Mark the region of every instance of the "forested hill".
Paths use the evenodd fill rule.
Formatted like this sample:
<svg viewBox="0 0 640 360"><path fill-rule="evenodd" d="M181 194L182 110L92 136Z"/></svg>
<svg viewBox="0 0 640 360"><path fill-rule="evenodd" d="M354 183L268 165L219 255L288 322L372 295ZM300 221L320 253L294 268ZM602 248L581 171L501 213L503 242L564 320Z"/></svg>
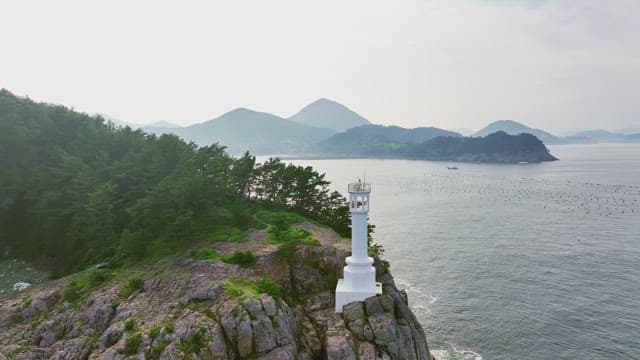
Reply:
<svg viewBox="0 0 640 360"><path fill-rule="evenodd" d="M422 143L436 137L441 136L460 137L461 135L457 133L433 127L422 127L410 129L394 126L387 126L370 124L356 127L341 133L336 134L325 140L317 144L314 149L317 153L344 156L365 156L398 155L398 149L405 147L409 144Z"/></svg>
<svg viewBox="0 0 640 360"><path fill-rule="evenodd" d="M501 131L482 137L438 137L420 144L413 144L400 150L401 156L408 158L429 160L450 161L496 163L519 163L523 162L534 163L559 160L548 152L549 151L541 140L530 134L509 135Z"/></svg>
<svg viewBox="0 0 640 360"><path fill-rule="evenodd" d="M565 144L568 140L560 138L542 130L532 128L518 122L511 120L499 120L489 124L484 128L471 135L477 137L484 137L495 132L502 131L510 135L516 135L524 133L530 134L535 136L546 144L549 145Z"/></svg>
<svg viewBox="0 0 640 360"><path fill-rule="evenodd" d="M510 135L500 131L488 135L484 137L463 137L457 133L431 127L423 128L407 129L395 126L365 125L334 135L328 139L316 145L315 150L317 154L322 155L344 157L385 157L429 160L494 163L510 163L552 161L558 160L550 154L544 143L534 136L529 134Z"/></svg>
<svg viewBox="0 0 640 360"><path fill-rule="evenodd" d="M221 145L198 147L192 143L186 143L174 135L155 136L126 128L113 128L102 119L75 112L65 107L36 103L1 89L0 97L0 250L3 254L47 265L58 275L66 274L103 261L122 264L173 254L197 242L245 236L244 230L257 225L255 213L264 209L286 209L331 226L342 234L348 234L349 217L344 198L337 193L330 193L324 176L311 168L286 165L275 159L258 165L249 153L239 158L230 157Z"/></svg>

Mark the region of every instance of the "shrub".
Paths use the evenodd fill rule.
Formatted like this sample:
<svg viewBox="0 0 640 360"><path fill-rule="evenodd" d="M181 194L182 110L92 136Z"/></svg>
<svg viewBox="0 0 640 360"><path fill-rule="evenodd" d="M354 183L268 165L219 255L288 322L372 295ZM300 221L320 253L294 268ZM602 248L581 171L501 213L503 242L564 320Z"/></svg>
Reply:
<svg viewBox="0 0 640 360"><path fill-rule="evenodd" d="M282 290L276 282L271 279L267 278L262 278L256 283L256 287L258 292L267 294L275 298L282 298Z"/></svg>
<svg viewBox="0 0 640 360"><path fill-rule="evenodd" d="M16 313L15 313L10 316L10 320L12 324L17 324L22 322L23 321L23 317L22 314Z"/></svg>
<svg viewBox="0 0 640 360"><path fill-rule="evenodd" d="M136 333L129 335L127 339L123 348L118 350L119 353L122 354L130 356L136 355L138 351L138 349L142 342L142 335L139 333Z"/></svg>
<svg viewBox="0 0 640 360"><path fill-rule="evenodd" d="M246 268L255 266L256 262L256 258L251 251L236 251L233 255L223 258L223 261L230 264L235 264L241 267Z"/></svg>
<svg viewBox="0 0 640 360"><path fill-rule="evenodd" d="M243 298L245 295L245 291L241 284L235 281L230 280L226 280L224 284L224 288L227 294L232 298Z"/></svg>
<svg viewBox="0 0 640 360"><path fill-rule="evenodd" d="M149 332L149 337L152 339L154 339L158 337L160 333L161 329L161 327L159 326L154 326Z"/></svg>
<svg viewBox="0 0 640 360"><path fill-rule="evenodd" d="M136 321L132 318L128 318L124 323L124 328L126 332L133 332L136 330L137 330L135 322Z"/></svg>
<svg viewBox="0 0 640 360"><path fill-rule="evenodd" d="M169 345L170 341L163 338L160 342L152 346L150 352L149 357L152 359L158 359L162 356L161 355L165 348Z"/></svg>
<svg viewBox="0 0 640 360"><path fill-rule="evenodd" d="M69 282L66 288L64 294L64 299L68 302L72 304L76 304L80 299L82 297L83 293L82 285L75 279L74 279Z"/></svg>
<svg viewBox="0 0 640 360"><path fill-rule="evenodd" d="M94 269L89 272L88 277L88 281L91 288L96 287L111 279L113 276L111 273L103 269Z"/></svg>
<svg viewBox="0 0 640 360"><path fill-rule="evenodd" d="M123 289L121 293L121 298L127 299L130 295L139 290L142 289L142 288L144 284L144 280L138 277L133 277L128 279L128 281Z"/></svg>

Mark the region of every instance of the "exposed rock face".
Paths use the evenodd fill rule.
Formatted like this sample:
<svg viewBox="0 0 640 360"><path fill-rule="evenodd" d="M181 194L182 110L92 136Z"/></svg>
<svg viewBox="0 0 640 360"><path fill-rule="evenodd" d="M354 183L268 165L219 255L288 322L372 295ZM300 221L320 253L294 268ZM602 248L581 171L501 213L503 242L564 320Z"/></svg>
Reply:
<svg viewBox="0 0 640 360"><path fill-rule="evenodd" d="M236 266L222 263L184 259L171 264L157 264L146 272L144 286L125 299L122 294L123 281L113 281L90 292L80 304L73 305L63 299L70 279L63 279L29 289L0 302L0 359L123 359L127 358L168 359L184 358L201 359L266 359L273 360L304 359L431 359L423 329L407 305L406 294L396 289L391 276L378 263L378 280L383 283L384 295L347 305L342 315L333 314L335 280L340 277L345 253L333 246L300 246L285 259L273 252L261 256L255 269L241 269ZM282 295L259 293L254 285L265 277L271 278L281 287ZM229 285L229 279L235 279L235 289Z"/></svg>

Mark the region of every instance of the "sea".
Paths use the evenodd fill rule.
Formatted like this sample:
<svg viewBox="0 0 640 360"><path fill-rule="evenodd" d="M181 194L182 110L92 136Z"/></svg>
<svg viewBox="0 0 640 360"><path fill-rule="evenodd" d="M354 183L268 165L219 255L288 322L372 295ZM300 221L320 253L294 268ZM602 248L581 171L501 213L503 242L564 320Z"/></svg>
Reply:
<svg viewBox="0 0 640 360"><path fill-rule="evenodd" d="M640 359L640 144L591 144L554 146L549 149L560 161L538 164L501 165L381 159L299 159L286 161L301 165L310 165L324 173L334 189L346 194L347 184L361 179L372 184L370 222L376 225L374 240L383 246L397 285L408 292L410 305L425 330L430 348L438 360L553 359ZM0 291L11 291L12 284L19 281L41 282L40 275L26 265L12 260L0 261Z"/></svg>
<svg viewBox="0 0 640 360"><path fill-rule="evenodd" d="M370 222L376 225L375 241L383 246L397 285L407 291L411 306L425 330L430 348L438 360L455 359L473 360L518 359L640 359L640 144L553 145L549 150L561 160L549 163L504 165L375 159L321 160L295 160L294 164L309 165L324 173L334 189L346 193L347 183L361 179L372 184Z"/></svg>

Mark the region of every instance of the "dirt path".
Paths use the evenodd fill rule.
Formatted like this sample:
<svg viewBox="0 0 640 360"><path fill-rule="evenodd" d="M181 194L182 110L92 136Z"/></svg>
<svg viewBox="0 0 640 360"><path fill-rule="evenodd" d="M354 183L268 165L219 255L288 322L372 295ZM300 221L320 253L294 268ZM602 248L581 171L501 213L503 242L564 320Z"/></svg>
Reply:
<svg viewBox="0 0 640 360"><path fill-rule="evenodd" d="M312 233L320 242L324 246L333 246L345 250L350 250L350 242L343 240L343 238L333 230L329 228L323 227L318 226L309 222L304 222L292 226L306 230Z"/></svg>
<svg viewBox="0 0 640 360"><path fill-rule="evenodd" d="M268 244L263 243L268 236L268 232L265 228L261 230L249 230L248 235L250 242L232 243L225 243L223 242L215 244L216 249L220 255L227 256L232 254L237 251L244 251L249 250L258 255L266 255L276 250L278 245ZM324 246L332 246L345 251L350 250L350 242L342 238L333 230L329 228L318 226L309 222L298 223L292 227L300 228L310 232Z"/></svg>

